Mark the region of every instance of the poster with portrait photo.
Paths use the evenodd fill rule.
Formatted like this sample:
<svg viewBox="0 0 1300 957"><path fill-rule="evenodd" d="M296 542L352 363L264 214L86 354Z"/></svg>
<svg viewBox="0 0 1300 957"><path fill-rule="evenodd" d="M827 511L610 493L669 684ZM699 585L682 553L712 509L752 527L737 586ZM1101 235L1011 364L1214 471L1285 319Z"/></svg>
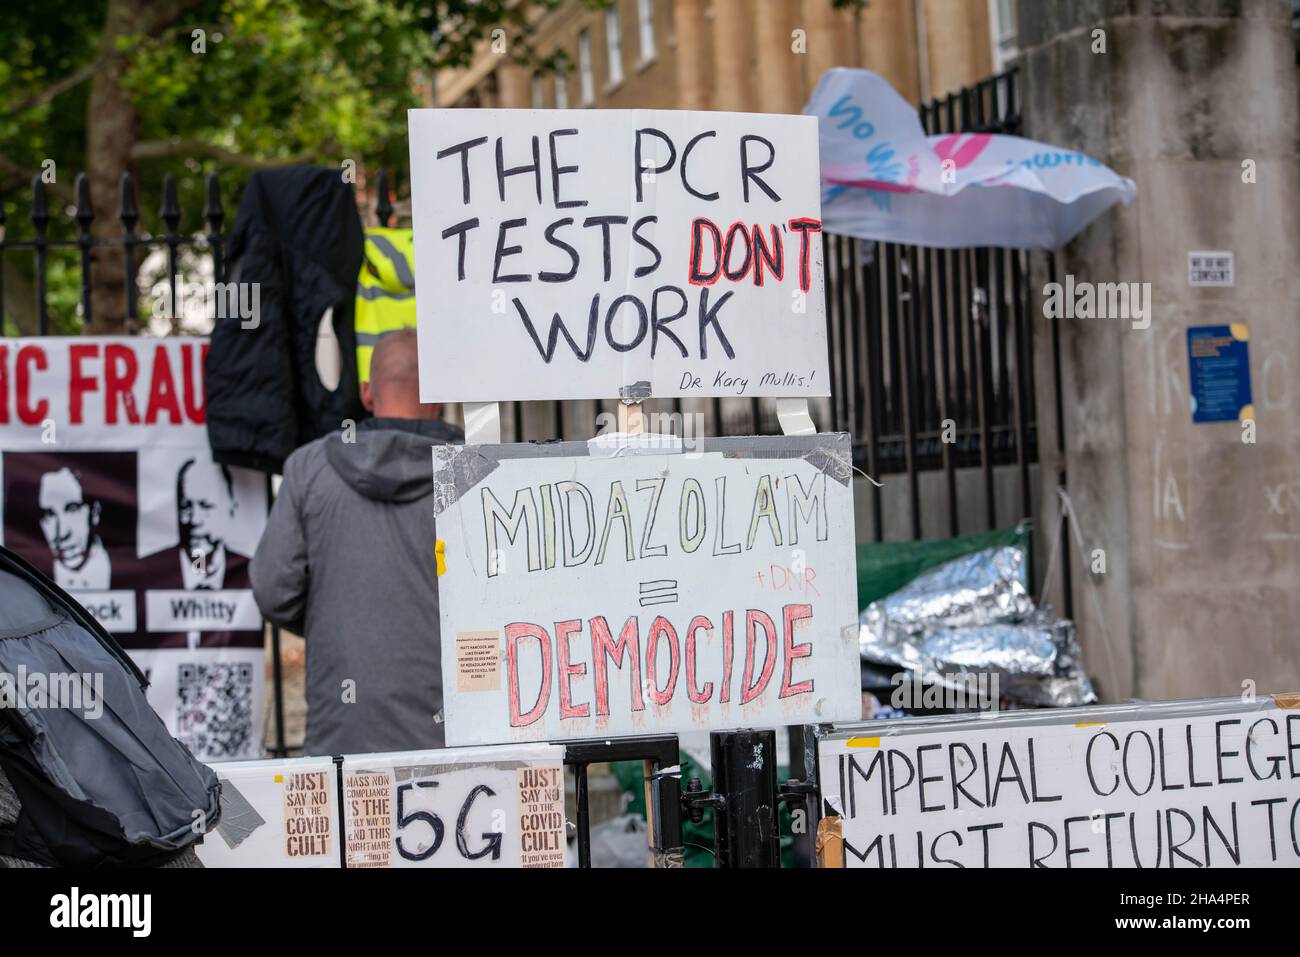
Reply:
<svg viewBox="0 0 1300 957"><path fill-rule="evenodd" d="M173 734L212 760L258 757L261 751L253 729L254 703L262 700L264 681L262 620L251 590L248 567L267 515L266 482L258 473L214 463L207 449L158 447L141 449L138 454L137 533L138 564L143 571L142 641L149 649L136 651L137 661L146 668L160 698L176 702L175 712L163 716Z"/></svg>
<svg viewBox="0 0 1300 957"><path fill-rule="evenodd" d="M261 646L261 618L252 595L248 567L267 515L266 482L258 473L214 463L207 449L145 448L138 453L137 534L138 562L145 573L144 626L150 647L191 647Z"/></svg>
<svg viewBox="0 0 1300 957"><path fill-rule="evenodd" d="M149 679L148 698L170 731L205 762L261 757L265 671L263 623L252 594L248 565L265 523L268 507L265 477L257 473L213 463L207 441L201 377L206 340L192 338L45 337L0 342L0 541L45 572L89 610L133 657Z"/></svg>
<svg viewBox="0 0 1300 957"><path fill-rule="evenodd" d="M138 626L137 603L132 583L137 519L135 507L136 455L131 452L40 452L6 452L0 465L0 514L4 515L1 542L24 557L66 591L73 594L105 627L120 638L132 635Z"/></svg>

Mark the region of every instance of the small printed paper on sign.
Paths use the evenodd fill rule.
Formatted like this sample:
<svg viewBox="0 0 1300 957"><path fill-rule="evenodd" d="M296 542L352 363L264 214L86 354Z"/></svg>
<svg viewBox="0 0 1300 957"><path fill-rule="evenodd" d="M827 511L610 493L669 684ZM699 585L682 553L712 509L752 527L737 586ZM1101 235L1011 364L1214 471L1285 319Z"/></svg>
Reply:
<svg viewBox="0 0 1300 957"><path fill-rule="evenodd" d="M283 800L284 812L285 851L288 858L307 857L329 857L335 840L333 827L334 809L330 800L332 783L330 773L325 771L310 771L285 775Z"/></svg>
<svg viewBox="0 0 1300 957"><path fill-rule="evenodd" d="M391 856L393 820L391 806L391 773L386 771L361 771L345 775L343 798L349 809L346 839L346 862L348 867L387 867Z"/></svg>
<svg viewBox="0 0 1300 957"><path fill-rule="evenodd" d="M500 689L500 637L497 631L457 632L456 645L457 690L461 692L496 691Z"/></svg>
<svg viewBox="0 0 1300 957"><path fill-rule="evenodd" d="M565 818L563 772L560 767L532 767L518 769L518 784L521 854L520 865L526 868L563 868L565 864L564 826Z"/></svg>

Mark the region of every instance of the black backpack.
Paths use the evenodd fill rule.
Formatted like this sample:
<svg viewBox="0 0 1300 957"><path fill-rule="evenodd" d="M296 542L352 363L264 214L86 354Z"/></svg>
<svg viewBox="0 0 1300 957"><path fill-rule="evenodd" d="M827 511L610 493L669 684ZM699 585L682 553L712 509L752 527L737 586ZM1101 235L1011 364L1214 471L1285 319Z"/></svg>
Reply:
<svg viewBox="0 0 1300 957"><path fill-rule="evenodd" d="M0 764L21 805L16 823L0 825L0 854L50 866L148 866L164 863L201 838L219 816L219 785L216 775L171 735L145 698L146 678L106 630L69 595L14 553L0 546Z"/></svg>

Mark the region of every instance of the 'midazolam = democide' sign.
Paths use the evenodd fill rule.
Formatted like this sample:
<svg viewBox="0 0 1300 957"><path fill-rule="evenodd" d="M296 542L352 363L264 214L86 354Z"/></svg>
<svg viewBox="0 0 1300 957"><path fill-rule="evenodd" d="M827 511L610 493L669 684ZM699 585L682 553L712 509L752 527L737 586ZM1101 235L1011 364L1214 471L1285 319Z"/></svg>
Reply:
<svg viewBox="0 0 1300 957"><path fill-rule="evenodd" d="M1300 696L1278 696L1249 702L1231 698L1020 712L992 715L873 722L837 729L818 745L822 795L829 809L841 816L845 866L853 868L940 867L1043 867L1078 868L1300 866Z"/></svg>
<svg viewBox="0 0 1300 957"><path fill-rule="evenodd" d="M817 118L704 112L470 110L414 110L409 113L421 393L425 402L687 396L829 396L822 273Z"/></svg>
<svg viewBox="0 0 1300 957"><path fill-rule="evenodd" d="M857 718L860 701L848 436L834 435L705 439L698 451L663 448L672 438L649 435L607 446L602 442L435 447L434 503L442 549L439 585L447 743L453 745L699 730L738 725L773 726Z"/></svg>

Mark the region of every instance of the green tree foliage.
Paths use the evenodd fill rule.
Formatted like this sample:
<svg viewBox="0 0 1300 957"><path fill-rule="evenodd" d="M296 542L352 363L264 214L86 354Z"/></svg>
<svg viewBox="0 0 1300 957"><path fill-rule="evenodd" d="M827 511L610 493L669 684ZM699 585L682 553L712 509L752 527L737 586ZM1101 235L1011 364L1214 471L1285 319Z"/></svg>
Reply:
<svg viewBox="0 0 1300 957"><path fill-rule="evenodd" d="M9 239L30 239L30 183L47 159L54 160L55 182L49 183L51 239L77 235L70 213L77 173L89 173L99 239L120 235L116 181L125 170L135 179L141 233L163 232L158 215L164 174L176 177L184 232L203 232L204 178L209 171L219 173L229 226L245 179L254 168L295 161L339 167L350 159L362 174L406 169L406 110L424 104L423 92L439 69L466 63L495 28L505 29L512 60L533 60L527 37L529 18L556 0L151 0L82 0L76 3L0 4L0 148L0 191ZM6 256L6 331L31 330L32 255L16 250ZM103 301L111 309L125 280L116 255L97 251L95 283L115 291ZM48 299L60 330L79 328L64 306L77 301L76 290L56 289ZM75 253L57 255L56 283L76 282ZM121 314L107 316L96 299L96 330L120 329Z"/></svg>

